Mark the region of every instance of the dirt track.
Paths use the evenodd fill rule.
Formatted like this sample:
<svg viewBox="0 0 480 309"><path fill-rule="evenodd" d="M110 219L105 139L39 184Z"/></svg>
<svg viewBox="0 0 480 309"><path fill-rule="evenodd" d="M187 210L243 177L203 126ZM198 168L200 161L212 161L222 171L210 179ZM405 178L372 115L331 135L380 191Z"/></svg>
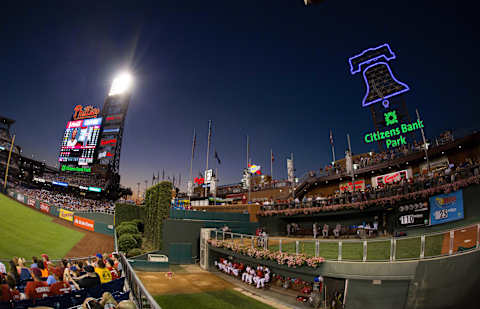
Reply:
<svg viewBox="0 0 480 309"><path fill-rule="evenodd" d="M468 228L462 229L455 231L453 249L453 253L457 252L459 247L469 248L476 245L477 231L477 226L473 226ZM442 254L449 254L450 234L446 233L443 239L442 248Z"/></svg>
<svg viewBox="0 0 480 309"><path fill-rule="evenodd" d="M69 222L59 218L54 218L52 222L62 225L68 228L76 230L83 233L84 235L80 241L67 253L65 257L81 257L93 255L97 253L109 253L114 251L114 241L112 237L103 234L92 232L76 227Z"/></svg>
<svg viewBox="0 0 480 309"><path fill-rule="evenodd" d="M167 276L167 272L146 272L136 271L137 274L149 292L153 295L195 293L223 290L233 288L233 285L226 281L208 272L201 269L195 265L187 265L182 267L185 271L173 271L173 278L169 279Z"/></svg>

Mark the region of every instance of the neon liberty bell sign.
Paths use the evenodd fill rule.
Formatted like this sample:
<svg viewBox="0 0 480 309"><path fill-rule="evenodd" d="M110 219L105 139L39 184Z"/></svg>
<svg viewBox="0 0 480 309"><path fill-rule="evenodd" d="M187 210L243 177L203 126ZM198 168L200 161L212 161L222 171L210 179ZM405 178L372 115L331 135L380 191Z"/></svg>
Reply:
<svg viewBox="0 0 480 309"><path fill-rule="evenodd" d="M377 47L364 50L363 52L353 57L349 58L350 70L351 74L354 75L361 72L366 86L366 93L362 101L362 107L366 107L379 102L386 108L390 107L388 99L397 95L401 94L410 90L410 88L404 83L395 78L389 65L387 62L397 58L388 44L384 44Z"/></svg>

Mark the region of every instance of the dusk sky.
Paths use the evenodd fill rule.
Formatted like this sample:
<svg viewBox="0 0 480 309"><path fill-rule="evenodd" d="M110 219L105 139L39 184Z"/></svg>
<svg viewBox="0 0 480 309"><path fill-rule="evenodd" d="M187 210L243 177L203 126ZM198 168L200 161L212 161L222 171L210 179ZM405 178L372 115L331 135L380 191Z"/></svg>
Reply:
<svg viewBox="0 0 480 309"><path fill-rule="evenodd" d="M208 119L214 123L213 144L223 162L218 167L221 184L239 182L246 159L246 134L251 137L251 159L269 170L269 152L274 149L274 178L286 178L286 158L293 151L298 176L324 166L331 160L329 129L333 130L337 157L343 156L346 146L346 134L350 132L354 154L375 149L363 142L363 135L373 129L370 112L360 106L366 88L360 76L349 74L348 58L367 48L389 43L397 58L390 63L396 77L411 87L405 98L411 116L418 107L424 121L426 136L433 137L448 128L460 134L479 128L478 79L480 50L478 36L480 32L477 10L465 2L447 1L326 1L320 5L305 7L302 0L208 1L191 0L171 1L94 1L46 3L39 1L2 3L0 30L2 45L0 49L0 90L2 94L0 115L15 119L14 131L25 154L55 165L65 127L76 104L102 106L114 75L126 69L134 75L135 83L126 122L121 161L122 184L136 190L136 183L152 179L152 173L165 169L167 176L181 173L184 184L188 174L193 128L197 130L197 150L194 165L194 176L205 169ZM215 166L212 154L210 166Z"/></svg>

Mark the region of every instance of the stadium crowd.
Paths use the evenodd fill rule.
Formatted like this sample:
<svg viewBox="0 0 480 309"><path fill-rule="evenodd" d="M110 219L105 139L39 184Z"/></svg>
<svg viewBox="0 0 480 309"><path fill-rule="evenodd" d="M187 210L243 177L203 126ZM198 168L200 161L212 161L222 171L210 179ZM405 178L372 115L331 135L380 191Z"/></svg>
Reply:
<svg viewBox="0 0 480 309"><path fill-rule="evenodd" d="M297 198L284 201L276 201L272 200L266 201L261 206L263 215L282 213L288 214L289 210L307 208L333 208L333 210L337 210L336 206L351 204L356 204L360 207L369 203L374 202L381 204L391 203L393 198L408 197L410 193L424 192L425 194L434 193L435 189L449 184L452 189L456 190L473 182L479 182L480 170L480 161L475 159L468 159L462 164L455 167L450 167L444 170L429 174L411 178L402 178L396 182L385 184L379 183L377 187L368 186L365 190L337 192L326 197L318 196L306 196L301 200Z"/></svg>
<svg viewBox="0 0 480 309"><path fill-rule="evenodd" d="M74 175L60 174L44 173L43 176L44 179L51 182L55 181L68 183L70 185L82 186L87 187L94 187L105 188L105 180L102 178L95 177L92 175L80 175L78 174Z"/></svg>
<svg viewBox="0 0 480 309"><path fill-rule="evenodd" d="M40 259L33 257L28 267L25 259L15 257L8 262L8 272L5 264L0 262L0 305L13 303L16 308L16 302L31 300L36 301L40 300L55 301L55 297L72 295L73 299L77 295L85 296L79 301L84 303L82 308L106 308L110 309L114 308L133 309L137 307L131 302L119 301L129 298L123 293L122 264L118 261L118 254L96 254L95 259L73 261L65 259L58 263L52 262L46 254L42 254ZM75 294L75 291L85 291L86 293ZM92 290L99 294L95 296Z"/></svg>
<svg viewBox="0 0 480 309"><path fill-rule="evenodd" d="M112 202L103 200L96 200L85 198L79 198L67 193L62 193L41 189L20 188L16 190L25 195L64 209L75 211L90 211L105 212L114 211L116 205Z"/></svg>

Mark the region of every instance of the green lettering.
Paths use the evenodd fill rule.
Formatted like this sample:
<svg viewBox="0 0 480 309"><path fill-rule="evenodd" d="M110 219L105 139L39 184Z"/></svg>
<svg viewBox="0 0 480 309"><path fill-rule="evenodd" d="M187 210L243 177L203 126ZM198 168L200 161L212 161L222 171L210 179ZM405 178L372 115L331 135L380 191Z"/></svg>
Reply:
<svg viewBox="0 0 480 309"><path fill-rule="evenodd" d="M407 133L408 131L407 125L405 124L401 124L401 127L402 133Z"/></svg>
<svg viewBox="0 0 480 309"><path fill-rule="evenodd" d="M368 133L370 134L366 134L364 138L364 139L366 143L371 143L372 141L372 133ZM370 138L370 139L368 138L369 136Z"/></svg>
<svg viewBox="0 0 480 309"><path fill-rule="evenodd" d="M387 150L389 148L392 142L392 140L388 139L386 141Z"/></svg>
<svg viewBox="0 0 480 309"><path fill-rule="evenodd" d="M388 138L390 137L390 131L385 131L385 137Z"/></svg>

